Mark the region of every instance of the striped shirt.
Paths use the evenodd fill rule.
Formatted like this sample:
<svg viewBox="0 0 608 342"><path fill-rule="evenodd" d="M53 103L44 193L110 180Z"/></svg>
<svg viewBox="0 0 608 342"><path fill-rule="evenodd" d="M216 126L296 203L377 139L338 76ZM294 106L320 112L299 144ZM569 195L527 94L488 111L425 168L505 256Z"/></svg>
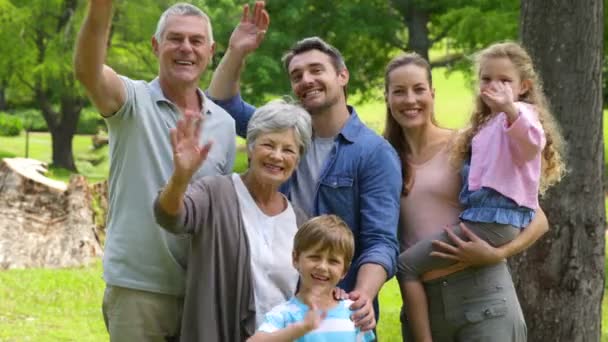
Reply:
<svg viewBox="0 0 608 342"><path fill-rule="evenodd" d="M363 332L356 328L350 317L353 312L349 308L353 302L350 300L342 300L334 307L327 312L327 316L321 323L319 327L300 338L295 342L313 342L336 341L374 341L375 337L373 331ZM309 308L294 296L290 300L275 307L265 315L264 319L258 330L264 332L271 333L284 328L296 322L303 321Z"/></svg>

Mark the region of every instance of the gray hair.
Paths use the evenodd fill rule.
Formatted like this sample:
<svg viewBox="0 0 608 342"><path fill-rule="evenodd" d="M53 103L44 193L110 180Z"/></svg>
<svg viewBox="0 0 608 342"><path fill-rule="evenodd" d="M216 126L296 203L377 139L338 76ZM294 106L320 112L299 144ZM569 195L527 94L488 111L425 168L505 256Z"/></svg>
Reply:
<svg viewBox="0 0 608 342"><path fill-rule="evenodd" d="M154 36L159 43L166 28L167 18L173 15L178 16L192 16L199 17L203 19L207 22L208 34L209 43L213 43L213 33L210 19L207 14L197 7L191 4L185 3L176 3L163 12L157 24L156 30Z"/></svg>
<svg viewBox="0 0 608 342"><path fill-rule="evenodd" d="M300 157L305 154L310 144L312 131L310 114L302 107L298 105L281 99L271 101L263 106L259 107L254 113L248 124L247 137L246 137L248 149L252 150L256 140L260 135L284 130L293 128L296 141L299 148Z"/></svg>

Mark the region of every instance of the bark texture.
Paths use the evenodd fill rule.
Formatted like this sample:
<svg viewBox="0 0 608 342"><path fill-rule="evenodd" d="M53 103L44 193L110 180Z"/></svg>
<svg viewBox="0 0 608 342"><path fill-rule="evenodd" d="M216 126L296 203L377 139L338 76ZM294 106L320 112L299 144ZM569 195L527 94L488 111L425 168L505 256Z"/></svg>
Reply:
<svg viewBox="0 0 608 342"><path fill-rule="evenodd" d="M73 176L68 184L46 178L42 174L45 170L42 163L31 159L17 158L5 158L0 164L0 269L43 267L73 267L89 263L102 255L102 250L95 232L94 215L91 204L91 193L84 176Z"/></svg>
<svg viewBox="0 0 608 342"><path fill-rule="evenodd" d="M601 308L604 285L605 219L603 181L602 88L601 73L603 42L603 0L576 1L564 0L549 0L541 1L523 0L521 4L521 39L533 58L544 85L553 112L561 126L568 148L566 155L569 173L559 185L551 190L541 205L549 218L550 230L544 238L520 257L511 260L512 270L526 319L530 341L599 341L601 333Z"/></svg>

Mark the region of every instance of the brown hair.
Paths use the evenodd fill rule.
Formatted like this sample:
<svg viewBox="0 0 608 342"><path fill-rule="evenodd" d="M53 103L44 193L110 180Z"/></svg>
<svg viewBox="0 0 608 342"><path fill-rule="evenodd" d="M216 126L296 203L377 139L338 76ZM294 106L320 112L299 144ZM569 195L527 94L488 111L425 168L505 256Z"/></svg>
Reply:
<svg viewBox="0 0 608 342"><path fill-rule="evenodd" d="M311 219L304 223L298 230L294 238L294 244L293 251L296 257L307 250L313 249L325 251L329 250L330 254L343 257L346 271L350 265L354 255L354 238L352 232L344 221L336 215L322 215Z"/></svg>
<svg viewBox="0 0 608 342"><path fill-rule="evenodd" d="M297 55L313 50L317 50L330 57L331 62L336 72L340 72L347 68L343 57L339 50L322 39L316 36L305 38L295 43L283 56L281 60L286 71L289 72L289 66L292 59ZM343 93L346 99L348 97L347 90L347 84L343 88Z"/></svg>
<svg viewBox="0 0 608 342"><path fill-rule="evenodd" d="M410 147L405 138L404 133L400 125L394 118L392 114L387 99L386 104L386 114L385 127L383 135L398 153L401 162L403 183L402 194L406 197L414 184L414 171L407 162L407 158L410 152ZM425 69L429 86L432 90L432 77L430 63L417 53L406 53L393 58L388 64L385 70L384 80L385 90L385 98L387 98L390 84L390 76L391 72L400 67L408 65L414 65L419 67ZM438 125L433 113L431 120L434 125Z"/></svg>
<svg viewBox="0 0 608 342"><path fill-rule="evenodd" d="M483 63L489 59L506 58L510 60L519 74L521 81L527 80L531 82L529 91L519 97L518 101L526 102L533 105L538 113L539 120L545 132L546 144L542 152L541 178L539 191L541 195L551 186L559 182L565 173L565 164L562 158L564 145L563 139L559 127L550 111L548 103L544 93L541 81L536 72L531 58L525 49L515 42L495 43L480 52L476 56L476 73L479 78ZM453 161L459 164L469 156L472 139L492 117L490 108L483 102L477 89L475 100L475 108L471 117L469 126L460 136L454 147Z"/></svg>

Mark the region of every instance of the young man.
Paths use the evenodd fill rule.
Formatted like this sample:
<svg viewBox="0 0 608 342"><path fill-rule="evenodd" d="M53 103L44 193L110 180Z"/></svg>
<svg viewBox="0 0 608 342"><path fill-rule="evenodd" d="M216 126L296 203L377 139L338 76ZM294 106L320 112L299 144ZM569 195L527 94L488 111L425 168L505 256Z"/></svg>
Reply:
<svg viewBox="0 0 608 342"><path fill-rule="evenodd" d="M159 76L151 82L133 80L119 75L111 68L104 64L112 15L112 0L90 0L87 15L77 41L74 62L76 75L109 127L110 143L109 210L104 256L104 278L106 285L103 303L104 319L112 341L161 341L178 336L185 288L185 271L189 240L166 233L156 224L152 209L152 204L157 192L167 181L173 168L169 131L182 115L202 116L205 121L203 137L216 141L206 164L197 172L197 176L231 173L235 154L235 131L233 118L208 99L198 87L199 80L211 59L214 48L210 19L199 8L188 4L177 4L166 10L160 18L151 44L159 64Z"/></svg>
<svg viewBox="0 0 608 342"><path fill-rule="evenodd" d="M398 220L401 185L401 169L396 153L389 144L360 121L354 108L346 103L346 88L350 74L339 51L319 38L313 37L298 41L283 59L294 94L312 116L313 140L310 148L292 177L283 188L294 204L313 216L324 214L335 214L342 218L353 231L356 247L352 266L339 286L348 292L354 303L352 308L357 311L353 317L357 325L365 331L374 328L376 323L377 305L376 297L384 282L394 275L398 248L396 233ZM258 1L251 17L245 7L243 18L232 34L228 48L213 77L207 93L213 98L235 118L239 134L246 131L247 121L254 111L253 107L242 100L239 93L239 78L245 58L258 47L267 29L269 20L263 2Z"/></svg>
<svg viewBox="0 0 608 342"><path fill-rule="evenodd" d="M285 342L289 341L304 342L327 341L373 341L375 337L372 331L363 332L355 326L350 317L353 312L349 309L352 300L335 300L333 292L339 281L344 278L351 263L354 253L354 243L353 234L343 220L334 215L322 215L309 220L299 228L294 238L293 264L300 276L300 286L297 295L268 312L258 330L258 332L247 341Z"/></svg>

